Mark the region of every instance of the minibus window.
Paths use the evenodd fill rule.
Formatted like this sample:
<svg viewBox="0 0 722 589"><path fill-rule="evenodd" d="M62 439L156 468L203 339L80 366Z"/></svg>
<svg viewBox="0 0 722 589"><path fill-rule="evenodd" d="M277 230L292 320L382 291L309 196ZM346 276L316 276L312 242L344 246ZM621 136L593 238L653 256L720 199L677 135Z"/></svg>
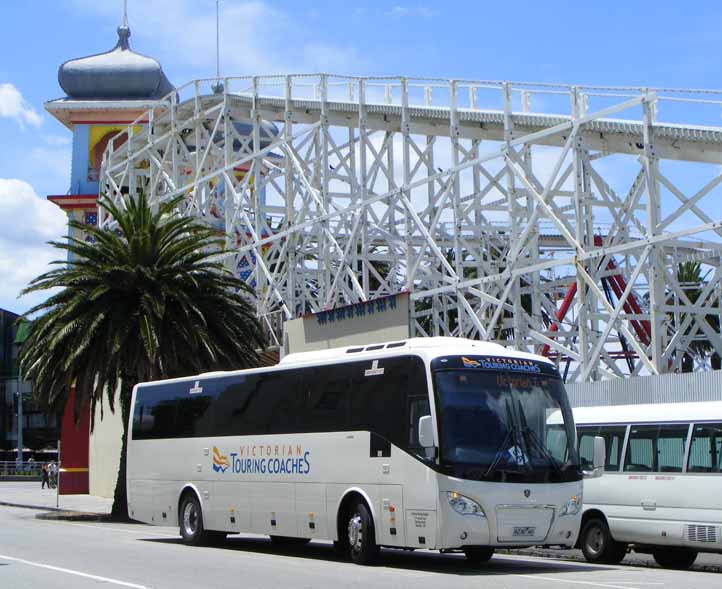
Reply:
<svg viewBox="0 0 722 589"><path fill-rule="evenodd" d="M688 425L636 425L631 428L624 470L630 472L682 472L686 442L688 431Z"/></svg>
<svg viewBox="0 0 722 589"><path fill-rule="evenodd" d="M721 472L722 460L722 423L714 424L699 424L694 426L689 455L688 472L700 472L717 473Z"/></svg>

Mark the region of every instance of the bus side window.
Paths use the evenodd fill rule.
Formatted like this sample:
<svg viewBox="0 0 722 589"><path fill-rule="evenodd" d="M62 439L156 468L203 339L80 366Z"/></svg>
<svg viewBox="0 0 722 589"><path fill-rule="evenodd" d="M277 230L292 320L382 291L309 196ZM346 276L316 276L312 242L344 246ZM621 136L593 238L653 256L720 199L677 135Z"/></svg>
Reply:
<svg viewBox="0 0 722 589"><path fill-rule="evenodd" d="M142 388L137 392L133 422L133 439L151 439L176 437L177 399L177 393L175 385L156 385Z"/></svg>
<svg viewBox="0 0 722 589"><path fill-rule="evenodd" d="M346 364L338 364L307 368L303 372L300 404L298 408L298 432L323 432L342 431L347 429L347 421L351 368ZM292 382L287 386L293 386Z"/></svg>
<svg viewBox="0 0 722 589"><path fill-rule="evenodd" d="M694 426L693 431L689 455L688 468L688 472L716 473L721 473L722 461L722 423L715 423L713 424L698 424Z"/></svg>
<svg viewBox="0 0 722 589"><path fill-rule="evenodd" d="M625 462L625 471L632 472L682 472L686 442L689 425L646 425L644 426L631 426L629 441Z"/></svg>
<svg viewBox="0 0 722 589"><path fill-rule="evenodd" d="M650 472L655 470L656 465L655 454L655 442L658 430L658 426L643 426L635 425L631 427L625 461L624 470L628 472Z"/></svg>
<svg viewBox="0 0 722 589"><path fill-rule="evenodd" d="M601 426L597 435L601 436L605 439L606 451L605 471L612 472L619 470L620 464L621 452L626 431L626 426Z"/></svg>
<svg viewBox="0 0 722 589"><path fill-rule="evenodd" d="M407 406L408 430L407 448L413 453L424 455L424 449L420 446L418 434L418 425L420 417L431 414L428 394L428 390L425 366L419 359L413 357L408 359L408 365L409 377L408 381Z"/></svg>
<svg viewBox="0 0 722 589"><path fill-rule="evenodd" d="M688 424L682 425L664 425L660 426L657 440L657 470L660 472L682 472L685 450L689 429Z"/></svg>
<svg viewBox="0 0 722 589"><path fill-rule="evenodd" d="M423 453L423 448L420 446L418 432L418 425L420 417L430 414L430 410L428 397L409 397L408 402L409 430L408 447L412 452L419 453Z"/></svg>
<svg viewBox="0 0 722 589"><path fill-rule="evenodd" d="M596 427L577 427L578 435L578 450L580 462L583 470L593 470L593 457L594 439L598 434L600 428Z"/></svg>

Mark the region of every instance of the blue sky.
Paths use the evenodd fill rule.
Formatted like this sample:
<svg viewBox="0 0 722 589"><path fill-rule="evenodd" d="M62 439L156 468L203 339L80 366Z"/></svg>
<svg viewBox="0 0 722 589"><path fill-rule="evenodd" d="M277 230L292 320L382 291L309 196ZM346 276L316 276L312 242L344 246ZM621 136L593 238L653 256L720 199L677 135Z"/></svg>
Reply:
<svg viewBox="0 0 722 589"><path fill-rule="evenodd" d="M574 2L562 0L501 2L377 2L283 1L251 2L223 0L222 74L235 75L313 71L356 74L561 82L612 85L722 88L722 3L710 1L638 1ZM42 243L62 233L63 218L43 197L67 191L70 155L70 133L43 110L43 102L61 96L56 69L64 60L106 50L114 46L123 0L1 0L0 66L0 307L23 312L34 299L15 299L23 283L46 267L48 261L58 256ZM215 67L215 0L128 0L133 48L160 60L170 79L177 85L196 77L212 75Z"/></svg>

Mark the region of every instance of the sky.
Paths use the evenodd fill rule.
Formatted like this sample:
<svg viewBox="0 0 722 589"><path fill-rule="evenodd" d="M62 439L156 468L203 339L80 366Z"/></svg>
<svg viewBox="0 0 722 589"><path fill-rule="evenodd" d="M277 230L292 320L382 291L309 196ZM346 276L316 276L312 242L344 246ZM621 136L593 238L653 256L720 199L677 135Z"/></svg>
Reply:
<svg viewBox="0 0 722 589"><path fill-rule="evenodd" d="M222 0L221 74L238 75L326 71L339 74L538 81L587 84L711 88L722 88L722 3L713 1L615 0L600 2L517 0L513 2L396 2L264 1ZM122 0L0 0L0 257L0 308L23 313L43 295L18 297L21 288L63 254L45 244L64 235L65 217L45 196L68 192L70 167L70 132L44 111L43 102L63 96L57 81L57 67L65 60L108 50L116 43L116 29L122 17ZM158 59L175 85L215 73L215 0L128 0L132 48Z"/></svg>

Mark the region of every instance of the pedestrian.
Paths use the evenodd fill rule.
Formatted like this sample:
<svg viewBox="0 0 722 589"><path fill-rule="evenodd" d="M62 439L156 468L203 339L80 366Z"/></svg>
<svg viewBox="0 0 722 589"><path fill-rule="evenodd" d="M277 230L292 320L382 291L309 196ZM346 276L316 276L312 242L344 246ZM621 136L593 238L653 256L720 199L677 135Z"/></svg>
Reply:
<svg viewBox="0 0 722 589"><path fill-rule="evenodd" d="M50 488L49 477L48 465L45 463L43 463L42 468L42 478L41 489L44 489L46 485Z"/></svg>
<svg viewBox="0 0 722 589"><path fill-rule="evenodd" d="M58 479L58 469L57 464L52 460L48 468L49 474L50 487L54 489L57 485Z"/></svg>

